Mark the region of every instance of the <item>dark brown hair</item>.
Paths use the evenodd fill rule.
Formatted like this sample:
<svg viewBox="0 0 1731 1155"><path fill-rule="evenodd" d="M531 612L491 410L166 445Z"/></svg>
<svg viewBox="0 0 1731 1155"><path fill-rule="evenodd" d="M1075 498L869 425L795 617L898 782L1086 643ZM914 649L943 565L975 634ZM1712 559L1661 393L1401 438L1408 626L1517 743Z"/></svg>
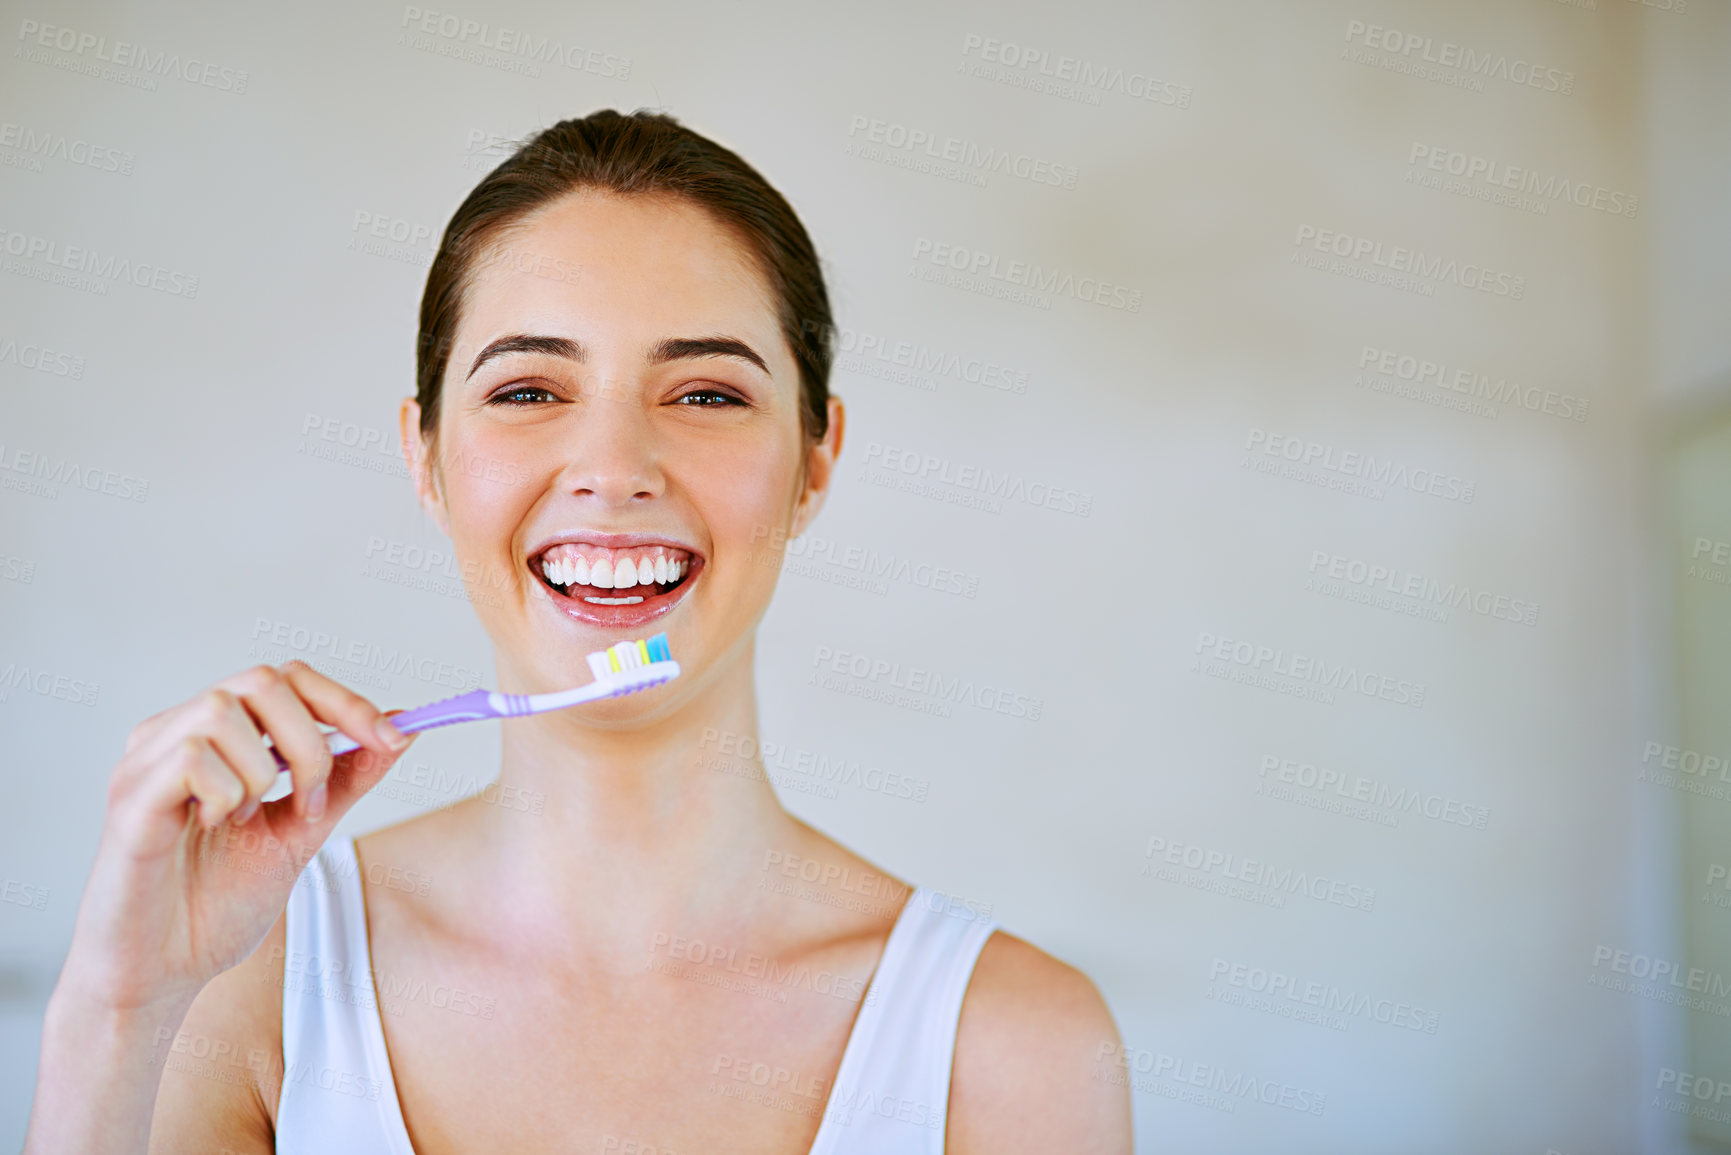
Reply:
<svg viewBox="0 0 1731 1155"><path fill-rule="evenodd" d="M564 120L532 136L472 190L450 219L430 268L421 304L417 348L417 391L423 437L432 437L437 427L442 382L474 264L509 228L533 211L575 190L596 189L624 195L662 195L683 199L706 210L737 235L755 259L779 306L779 324L798 365L801 382L801 427L807 438L821 438L827 429L828 377L834 354L834 324L816 249L789 203L759 173L735 153L662 114L641 110L625 115L608 108L582 118Z"/></svg>

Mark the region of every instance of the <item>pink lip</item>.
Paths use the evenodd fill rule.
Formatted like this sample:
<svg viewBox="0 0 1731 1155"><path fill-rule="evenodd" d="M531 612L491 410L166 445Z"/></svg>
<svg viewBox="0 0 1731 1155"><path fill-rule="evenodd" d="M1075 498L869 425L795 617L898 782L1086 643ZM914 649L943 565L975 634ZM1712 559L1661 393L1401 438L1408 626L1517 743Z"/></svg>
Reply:
<svg viewBox="0 0 1731 1155"><path fill-rule="evenodd" d="M680 549L701 560L702 554L694 546L674 538L653 534L631 533L606 533L594 531L576 531L555 535L543 540L531 549L527 555L531 560L552 547L563 544L587 544L603 548L624 549L651 546L662 546Z"/></svg>

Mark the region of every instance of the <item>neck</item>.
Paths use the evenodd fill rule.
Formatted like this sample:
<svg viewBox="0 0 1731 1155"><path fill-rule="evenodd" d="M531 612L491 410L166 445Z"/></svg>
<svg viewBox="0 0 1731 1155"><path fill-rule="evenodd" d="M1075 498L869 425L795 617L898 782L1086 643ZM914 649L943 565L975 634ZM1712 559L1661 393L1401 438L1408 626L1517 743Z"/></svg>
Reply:
<svg viewBox="0 0 1731 1155"><path fill-rule="evenodd" d="M513 896L495 912L508 936L558 947L562 940L587 943L634 938L669 929L690 929L690 919L727 917L751 904L767 849L791 848L805 828L783 810L763 772L759 749L752 646L748 643L729 661L708 670L704 683L663 717L627 729L586 724L574 710L506 721L497 798L512 806L471 802L465 834L470 875L488 894Z"/></svg>

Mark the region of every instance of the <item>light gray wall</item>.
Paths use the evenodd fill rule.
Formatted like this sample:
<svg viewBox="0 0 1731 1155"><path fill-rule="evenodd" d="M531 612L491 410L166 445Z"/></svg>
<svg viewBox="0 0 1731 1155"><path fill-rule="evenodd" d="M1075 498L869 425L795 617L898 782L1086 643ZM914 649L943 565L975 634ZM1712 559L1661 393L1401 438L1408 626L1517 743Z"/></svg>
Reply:
<svg viewBox="0 0 1731 1155"><path fill-rule="evenodd" d="M790 565L760 639L766 738L924 782L923 802L789 771L789 807L897 872L970 901L1097 979L1134 1060L1139 1150L1606 1153L1686 1150L1691 1101L1661 1084L1724 1038L1725 1019L1604 986L1630 958L1682 960L1679 790L1639 778L1647 743L1682 744L1674 715L1656 406L1727 378L1726 89L1731 17L1707 0L1480 3L701 4L231 5L6 2L0 90L0 550L0 671L52 677L0 689L0 879L35 906L0 901L0 1142L23 1133L41 1004L57 970L95 843L108 771L131 724L261 656L260 635L304 631L459 665L490 684L491 654L396 463L395 403L411 387L414 320L432 236L498 153L485 145L600 107L659 106L742 152L792 199L828 262L846 346L833 384L851 408L843 483ZM1319 555L1536 607L1531 625L1322 579ZM812 679L841 652L972 684L974 699L900 707L860 696L890 679ZM1031 302L1004 296L1006 280L933 284L938 246L1057 272L1064 287ZM497 732L475 726L416 745L434 780L493 774ZM1006 152L1060 182L927 166L901 133ZM1399 357L1513 383L1538 411L1425 386L1402 396ZM164 269L163 289L96 277L56 284L35 242ZM1355 493L1341 468L1283 476L1274 436L1324 455L1370 457L1398 478ZM473 47L468 18L580 48L573 69ZM1298 657L1390 680L1392 701L1266 674ZM329 666L384 704L413 705L450 691L417 677ZM399 783L345 820L363 830L451 799ZM203 83L96 60L120 41L210 68ZM1511 204L1481 175L1450 176L1451 153L1532 171L1538 187ZM1423 798L1442 818L1306 787L1313 771ZM1362 1014L1256 998L1268 975L1348 996ZM850 549L911 564L862 589ZM1267 869L1340 900L1229 879ZM928 566L957 572L971 595L922 588ZM43 483L27 454L94 486ZM987 685L1036 718L980 708ZM1106 281L1134 311L1080 300ZM1014 390L968 381L972 364L990 364ZM1398 1003L1432 1033L1377 1021ZM986 470L1013 490L998 498L970 484ZM896 374L896 356L958 367ZM1485 72L1426 64L1465 51ZM1392 285L1377 260L1423 266Z"/></svg>

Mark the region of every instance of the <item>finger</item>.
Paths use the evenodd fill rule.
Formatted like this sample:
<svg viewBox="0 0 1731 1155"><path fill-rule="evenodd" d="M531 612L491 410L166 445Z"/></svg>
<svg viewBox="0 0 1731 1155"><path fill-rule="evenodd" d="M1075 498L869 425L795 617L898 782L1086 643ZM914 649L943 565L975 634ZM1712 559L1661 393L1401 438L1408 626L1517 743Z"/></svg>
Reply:
<svg viewBox="0 0 1731 1155"><path fill-rule="evenodd" d="M183 803L188 799L195 801L198 822L208 829L218 825L244 801L246 790L241 780L204 738L188 736L177 748L177 756L172 763L178 772L176 779L176 790Z"/></svg>
<svg viewBox="0 0 1731 1155"><path fill-rule="evenodd" d="M293 784L293 808L304 820L323 802L321 787L330 773L332 758L322 730L283 670L260 665L220 684L235 693L261 734L268 734L288 767ZM272 761L273 781L276 767Z"/></svg>
<svg viewBox="0 0 1731 1155"><path fill-rule="evenodd" d="M227 699L227 706L207 729L204 735L214 749L242 782L246 790L246 796L241 805L228 818L236 824L245 824L258 809L264 795L276 785L279 771L275 760L263 742L259 725L241 700L226 691L216 691Z"/></svg>
<svg viewBox="0 0 1731 1155"><path fill-rule="evenodd" d="M282 669L283 674L307 707L318 719L333 726L363 746L387 757L394 757L407 747L408 742L374 703L302 662L288 662Z"/></svg>
<svg viewBox="0 0 1731 1155"><path fill-rule="evenodd" d="M284 842L296 862L306 862L325 841L346 812L383 779L404 751L381 754L365 746L356 750L336 757L332 771L326 781L327 799L325 811L321 817L289 824L272 825L273 834ZM266 813L285 805L288 799L265 804ZM418 735L408 735L408 745ZM403 711L393 710L387 716Z"/></svg>
<svg viewBox="0 0 1731 1155"><path fill-rule="evenodd" d="M203 691L192 698L154 716L134 728L127 744L127 751L117 766L113 786L125 790L141 787L149 789L147 781L154 775L154 767L177 756L178 747L188 738L209 738L239 718L252 730L252 724L237 695L225 686L244 677L238 674L235 679ZM262 748L262 743L255 729L252 742Z"/></svg>
<svg viewBox="0 0 1731 1155"><path fill-rule="evenodd" d="M381 755L365 748L338 757L336 765L328 780L328 804L327 821L333 824L385 778L395 764L412 745L417 734L406 735L403 749ZM400 709L387 712L386 717L404 712Z"/></svg>

